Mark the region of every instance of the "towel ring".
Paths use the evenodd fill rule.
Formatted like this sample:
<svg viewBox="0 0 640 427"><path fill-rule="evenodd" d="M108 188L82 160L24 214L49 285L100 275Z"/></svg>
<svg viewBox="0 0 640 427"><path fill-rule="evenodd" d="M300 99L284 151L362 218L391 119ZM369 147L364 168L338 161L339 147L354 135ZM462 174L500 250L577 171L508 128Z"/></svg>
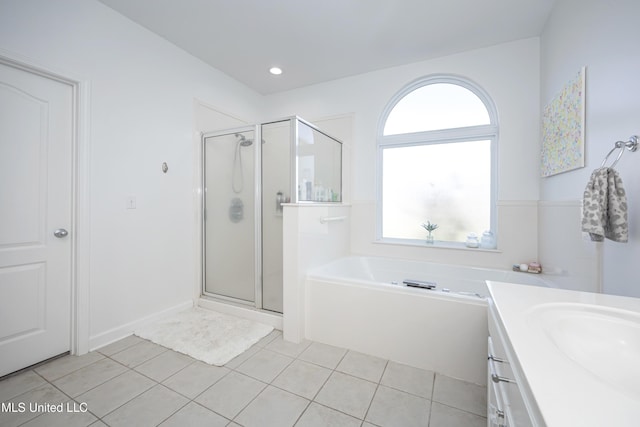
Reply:
<svg viewBox="0 0 640 427"><path fill-rule="evenodd" d="M620 151L614 162L609 166L612 168L616 165L622 156L625 150L625 148L631 152L635 152L638 148L638 136L633 134L628 141L617 141L613 149L607 154L600 167L604 167L608 159L616 150L620 150Z"/></svg>

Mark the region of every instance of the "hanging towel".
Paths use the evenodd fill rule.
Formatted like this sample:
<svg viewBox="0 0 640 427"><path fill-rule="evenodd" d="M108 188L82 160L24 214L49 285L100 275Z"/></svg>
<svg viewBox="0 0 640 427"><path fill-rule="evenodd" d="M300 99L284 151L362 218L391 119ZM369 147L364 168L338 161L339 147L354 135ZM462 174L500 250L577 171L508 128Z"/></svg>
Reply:
<svg viewBox="0 0 640 427"><path fill-rule="evenodd" d="M605 167L594 170L584 192L583 205L582 231L588 232L592 241L602 241L606 238L618 242L628 242L627 202L626 195L619 173L613 169Z"/></svg>

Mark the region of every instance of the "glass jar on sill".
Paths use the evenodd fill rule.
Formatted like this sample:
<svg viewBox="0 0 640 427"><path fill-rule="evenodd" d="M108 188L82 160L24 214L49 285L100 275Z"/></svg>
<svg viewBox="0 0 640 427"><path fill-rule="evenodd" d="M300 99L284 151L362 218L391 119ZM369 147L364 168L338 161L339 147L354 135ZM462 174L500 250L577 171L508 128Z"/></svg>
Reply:
<svg viewBox="0 0 640 427"><path fill-rule="evenodd" d="M496 245L495 236L490 230L488 230L483 233L480 243L480 247L484 249L495 249Z"/></svg>
<svg viewBox="0 0 640 427"><path fill-rule="evenodd" d="M467 239L465 243L466 247L471 248L478 248L480 244L480 243L476 234L474 233L470 233L467 237Z"/></svg>

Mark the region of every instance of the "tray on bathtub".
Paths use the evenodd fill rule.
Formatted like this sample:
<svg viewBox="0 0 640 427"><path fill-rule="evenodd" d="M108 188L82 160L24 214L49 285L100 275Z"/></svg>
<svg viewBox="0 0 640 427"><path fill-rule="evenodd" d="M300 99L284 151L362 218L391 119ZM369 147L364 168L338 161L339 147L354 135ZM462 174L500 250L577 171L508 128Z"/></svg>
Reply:
<svg viewBox="0 0 640 427"><path fill-rule="evenodd" d="M412 287L427 289L435 289L437 285L433 282L424 281L411 279L405 279L402 283L407 286Z"/></svg>

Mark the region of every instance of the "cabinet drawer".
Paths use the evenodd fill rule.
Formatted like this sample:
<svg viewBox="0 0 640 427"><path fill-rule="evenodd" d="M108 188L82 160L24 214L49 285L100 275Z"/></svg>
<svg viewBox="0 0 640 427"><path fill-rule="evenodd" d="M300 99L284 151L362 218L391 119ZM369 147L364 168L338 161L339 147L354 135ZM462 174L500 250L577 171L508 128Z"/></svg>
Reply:
<svg viewBox="0 0 640 427"><path fill-rule="evenodd" d="M509 426L504 398L504 392L500 383L493 381L492 376L496 370L492 365L492 360L488 357L487 366L488 375L487 386L488 395L487 404L487 423L488 427L509 427ZM488 339L488 352L490 356L493 352L491 336Z"/></svg>
<svg viewBox="0 0 640 427"><path fill-rule="evenodd" d="M494 361L493 365L495 368L497 374L510 380L515 382L515 375L507 354L502 336L495 323L495 320L490 314L489 319L489 340L490 338L489 346L489 361Z"/></svg>
<svg viewBox="0 0 640 427"><path fill-rule="evenodd" d="M516 375L507 350L507 345L502 333L493 314L490 309L489 314L488 363L488 391L490 400L492 392L499 396L495 400L504 407L497 409L503 411L504 415L504 426L528 427L533 425L527 410L524 398L518 384L518 379L521 376ZM487 424L492 427L500 425L498 424L491 424L489 419ZM501 419L497 416L496 420Z"/></svg>

